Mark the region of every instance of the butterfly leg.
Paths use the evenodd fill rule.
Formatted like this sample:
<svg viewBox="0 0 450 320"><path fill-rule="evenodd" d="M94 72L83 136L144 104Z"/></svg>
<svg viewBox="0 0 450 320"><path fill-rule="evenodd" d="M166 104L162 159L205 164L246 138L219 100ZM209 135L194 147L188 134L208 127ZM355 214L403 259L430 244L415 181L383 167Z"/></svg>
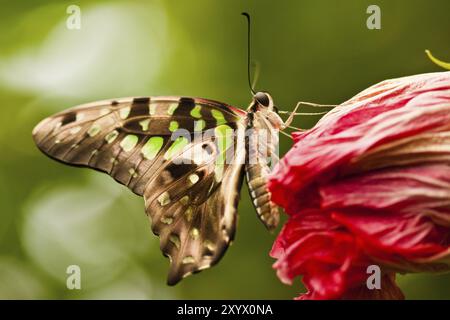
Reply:
<svg viewBox="0 0 450 320"><path fill-rule="evenodd" d="M298 113L296 112L301 105L304 105L313 107L324 108L333 108L337 106L335 105L329 105L319 104L301 101L299 101L296 106L292 112L288 111L279 111L280 114L289 114L289 115L288 119L284 122L284 128L289 127L293 120L294 116L299 115L322 115L327 113L327 110L326 112L306 113Z"/></svg>
<svg viewBox="0 0 450 320"><path fill-rule="evenodd" d="M337 105L320 104L308 102L301 101L299 102L298 103L298 104L303 105L314 107L321 108L333 108L337 106Z"/></svg>

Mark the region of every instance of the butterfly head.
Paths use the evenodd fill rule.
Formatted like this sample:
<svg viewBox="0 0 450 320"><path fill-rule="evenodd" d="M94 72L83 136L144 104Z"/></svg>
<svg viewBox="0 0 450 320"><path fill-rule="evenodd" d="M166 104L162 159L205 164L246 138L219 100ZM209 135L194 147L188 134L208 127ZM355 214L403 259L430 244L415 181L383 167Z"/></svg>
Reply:
<svg viewBox="0 0 450 320"><path fill-rule="evenodd" d="M273 99L269 93L260 91L254 94L252 102L247 110L250 112L259 112L263 113L266 118L271 124L275 129L282 129L284 124L283 120L281 118L278 114L278 109L274 104Z"/></svg>
<svg viewBox="0 0 450 320"><path fill-rule="evenodd" d="M265 108L269 110L273 110L273 107L274 105L272 97L266 92L259 91L261 92L256 92L253 97L253 102L260 108Z"/></svg>

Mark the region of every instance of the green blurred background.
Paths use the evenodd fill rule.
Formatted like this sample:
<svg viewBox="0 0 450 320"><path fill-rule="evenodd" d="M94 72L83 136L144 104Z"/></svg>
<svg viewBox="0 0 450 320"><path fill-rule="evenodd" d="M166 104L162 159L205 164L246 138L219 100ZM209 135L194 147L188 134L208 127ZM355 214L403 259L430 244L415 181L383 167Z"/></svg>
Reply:
<svg viewBox="0 0 450 320"><path fill-rule="evenodd" d="M261 73L257 89L270 91L280 109L290 110L298 100L335 104L345 100L368 86L384 79L439 70L423 54L426 47L443 60L450 61L450 2L446 0L425 0L367 1L363 0L251 1L176 1L30 1L0 1L0 151L0 298L85 298L157 298L290 299L304 290L299 281L292 287L281 284L271 267L273 260L268 256L275 234L268 234L257 219L245 186L242 191L238 229L235 243L216 267L190 277L173 288L165 285L168 262L160 253L158 239L150 232L148 221L144 214L143 201L107 176L85 169L74 169L50 160L36 149L31 138L31 129L42 118L76 104L115 97L142 95L183 95L210 98L245 108L251 100L246 75L246 23L240 12L247 11L253 16L253 58L261 64ZM450 275L423 275L399 276L401 286L409 299L450 299ZM66 285L66 267L73 264L80 265L82 272L82 290L67 290ZM380 5L382 14L382 30L367 30L367 8L371 4ZM81 8L81 30L66 29L66 7L74 3ZM296 126L311 127L318 117L305 117L296 120ZM289 140L282 136L282 153L290 146Z"/></svg>

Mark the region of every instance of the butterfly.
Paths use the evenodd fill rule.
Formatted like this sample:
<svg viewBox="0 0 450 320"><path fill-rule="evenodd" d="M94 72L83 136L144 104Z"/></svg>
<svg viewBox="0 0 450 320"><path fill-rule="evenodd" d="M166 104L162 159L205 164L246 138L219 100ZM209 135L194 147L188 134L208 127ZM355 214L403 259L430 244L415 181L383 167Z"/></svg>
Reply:
<svg viewBox="0 0 450 320"><path fill-rule="evenodd" d="M46 118L35 127L32 134L37 147L45 154L54 159L69 165L93 168L106 173L144 199L146 215L150 218L152 231L160 237L160 249L170 260L170 267L167 283L172 286L188 275L210 267L218 262L235 236L237 208L244 175L258 216L269 230L275 229L279 221L278 207L272 202L267 185L271 162L277 155L278 133L287 127L295 114L295 109L285 123L281 118L271 96L266 92L256 92L253 97L247 111L220 102L200 98L178 97L139 97L100 101L75 107ZM214 133L196 140L195 135L206 132Z"/></svg>

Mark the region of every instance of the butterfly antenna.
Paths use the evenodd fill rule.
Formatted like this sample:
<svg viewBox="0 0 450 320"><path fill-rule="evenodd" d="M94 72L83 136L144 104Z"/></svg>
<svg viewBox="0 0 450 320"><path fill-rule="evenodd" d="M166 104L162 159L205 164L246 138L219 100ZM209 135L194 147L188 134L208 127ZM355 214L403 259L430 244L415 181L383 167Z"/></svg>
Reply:
<svg viewBox="0 0 450 320"><path fill-rule="evenodd" d="M246 17L247 21L247 27L248 25L247 32L247 70L248 84L252 95L255 95L256 93L253 87L251 79L251 66L250 62L251 58L251 23L249 14L245 12L241 13Z"/></svg>

